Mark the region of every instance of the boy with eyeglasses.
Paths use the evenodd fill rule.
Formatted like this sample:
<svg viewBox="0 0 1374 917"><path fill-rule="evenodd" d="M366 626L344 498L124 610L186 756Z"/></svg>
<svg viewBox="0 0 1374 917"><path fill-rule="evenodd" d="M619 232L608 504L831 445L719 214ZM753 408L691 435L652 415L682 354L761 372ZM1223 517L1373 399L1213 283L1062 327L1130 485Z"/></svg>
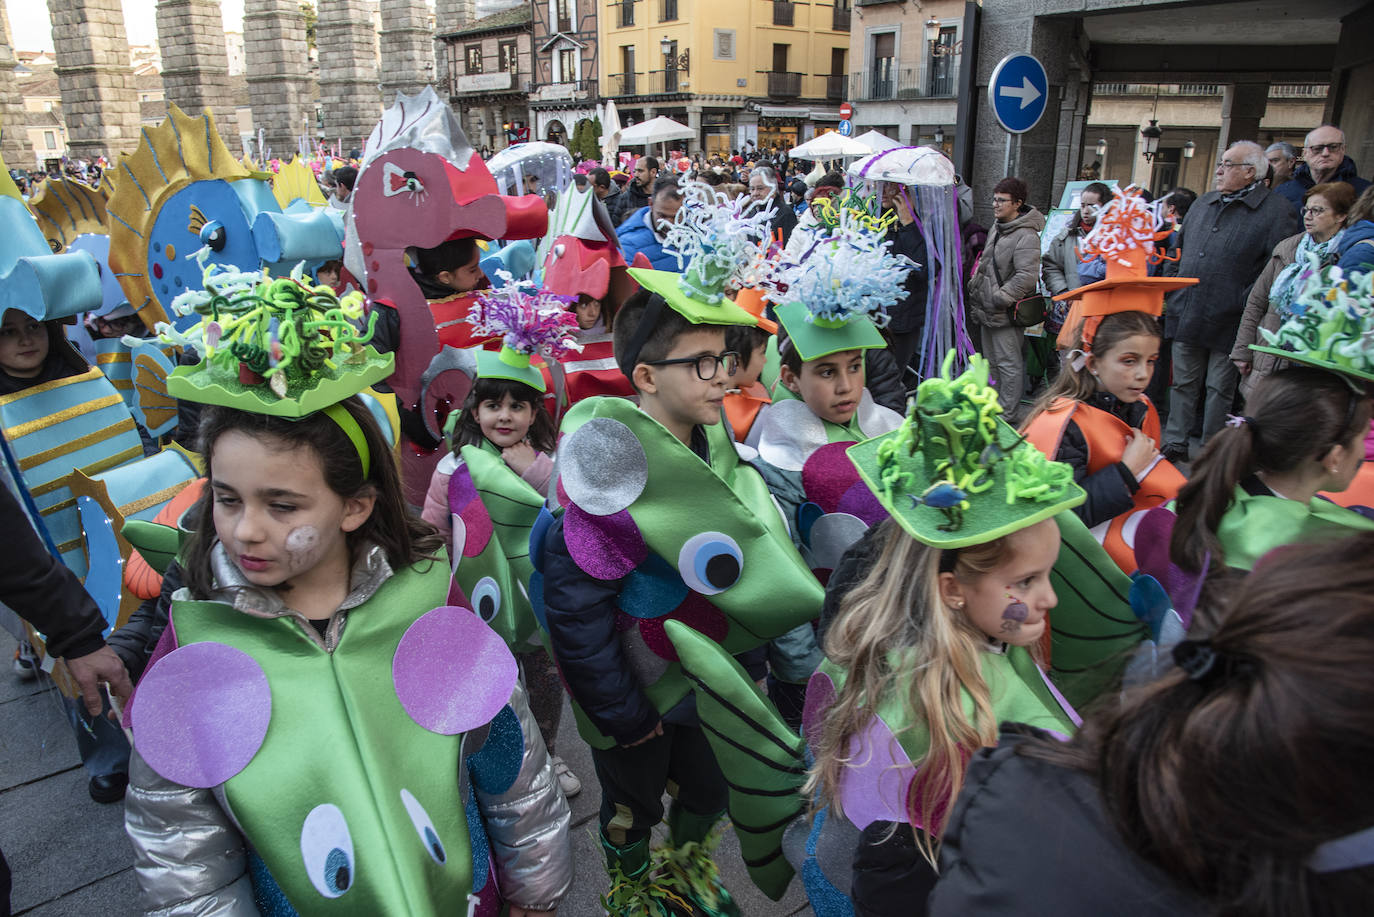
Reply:
<svg viewBox="0 0 1374 917"><path fill-rule="evenodd" d="M723 399L740 355L726 350L726 325L753 326L757 319L719 293L730 266L712 266L709 253L699 253L686 274L639 269L629 271L643 287L617 313L613 334L615 359L638 393L638 406L623 398L597 397L578 402L563 419L553 494L564 509L543 537L534 607L542 608L550 646L572 698L580 733L590 746L602 792L600 835L613 885L605 902L610 913L724 915L739 913L709 857L714 828L727 806L727 786L699 722L688 682L668 636L667 621L675 620L720 642L729 653L741 654L818 616L823 592L797 554L760 475L739 457L730 431L721 421ZM668 852L650 850L650 831L663 819L664 790L674 798L668 812Z"/></svg>
<svg viewBox="0 0 1374 917"><path fill-rule="evenodd" d="M1346 182L1353 187L1358 197L1370 184L1370 180L1358 176L1356 164L1346 153L1344 132L1332 125L1323 125L1307 134L1303 151L1303 162L1296 167L1290 180L1274 189L1293 205L1295 212L1300 212L1306 192L1317 184L1335 182Z"/></svg>

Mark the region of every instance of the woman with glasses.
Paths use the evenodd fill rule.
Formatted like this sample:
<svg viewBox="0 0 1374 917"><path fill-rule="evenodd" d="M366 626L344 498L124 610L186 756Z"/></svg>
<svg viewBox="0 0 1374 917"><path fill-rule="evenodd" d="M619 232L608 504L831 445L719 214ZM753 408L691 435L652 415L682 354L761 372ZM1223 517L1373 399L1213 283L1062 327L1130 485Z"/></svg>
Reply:
<svg viewBox="0 0 1374 917"><path fill-rule="evenodd" d="M1012 321L1011 313L1018 301L1035 293L1040 277L1040 234L1045 225L1045 217L1037 209L1026 204L1029 189L1021 179L1007 177L995 186L992 200L995 222L969 285L967 304L969 316L980 326L980 349L990 365L1005 419L1015 426L1022 418L1022 398L1025 386L1024 330Z"/></svg>
<svg viewBox="0 0 1374 917"><path fill-rule="evenodd" d="M1261 343L1259 329L1276 330L1288 314L1288 307L1304 273L1310 269L1335 264L1356 244L1374 260L1374 244L1374 223L1367 220L1348 227L1348 216L1357 197L1352 186L1343 182L1315 185L1305 193L1302 214L1305 231L1282 241L1275 248L1265 268L1256 281L1249 296L1231 356L1242 376L1240 387L1243 395L1248 399L1259 380L1273 373L1283 361L1275 356L1250 351L1250 344Z"/></svg>

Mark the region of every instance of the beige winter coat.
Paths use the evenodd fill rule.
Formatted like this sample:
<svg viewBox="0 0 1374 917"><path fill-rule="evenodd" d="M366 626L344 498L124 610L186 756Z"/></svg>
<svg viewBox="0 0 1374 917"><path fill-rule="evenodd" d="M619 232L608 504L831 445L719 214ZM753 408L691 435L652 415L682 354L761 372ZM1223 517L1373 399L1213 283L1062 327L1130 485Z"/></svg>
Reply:
<svg viewBox="0 0 1374 917"><path fill-rule="evenodd" d="M1231 355L1232 361L1251 362L1251 372L1242 378L1240 388L1242 395L1248 398L1255 385L1263 378L1277 370L1284 360L1269 354L1252 352L1250 344L1265 343L1258 332L1260 328L1277 332L1281 319L1270 303L1270 290L1279 273L1288 265L1293 263L1303 233L1298 233L1278 243L1252 288L1247 300Z"/></svg>

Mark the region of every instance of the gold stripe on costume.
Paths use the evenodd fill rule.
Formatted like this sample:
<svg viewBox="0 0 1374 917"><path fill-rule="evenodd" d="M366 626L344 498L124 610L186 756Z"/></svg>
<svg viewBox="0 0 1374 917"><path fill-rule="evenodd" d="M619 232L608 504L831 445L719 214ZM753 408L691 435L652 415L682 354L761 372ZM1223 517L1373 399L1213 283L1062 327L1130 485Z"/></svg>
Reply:
<svg viewBox="0 0 1374 917"><path fill-rule="evenodd" d="M140 499L118 507L118 512L126 518L154 506L169 500L187 486L187 482L182 482L171 486L157 492L148 495Z"/></svg>
<svg viewBox="0 0 1374 917"><path fill-rule="evenodd" d="M40 514L45 516L75 507L75 497L60 501L45 509L40 510Z"/></svg>
<svg viewBox="0 0 1374 917"><path fill-rule="evenodd" d="M117 390L124 391L132 391L134 387L132 379L110 379L111 383Z"/></svg>
<svg viewBox="0 0 1374 917"><path fill-rule="evenodd" d="M20 470L26 471L61 456L66 455L121 433L135 431L136 427L133 418L127 418L106 428L84 436L60 446L22 458L18 462Z"/></svg>
<svg viewBox="0 0 1374 917"><path fill-rule="evenodd" d="M36 420L21 423L5 429L5 435L11 440L20 438L42 429L57 425L84 414L88 414L107 407L122 403L123 399L117 393L69 407ZM31 392L38 387L27 390Z"/></svg>
<svg viewBox="0 0 1374 917"><path fill-rule="evenodd" d="M65 554L71 551L81 548L82 544L82 538L77 538L55 546L59 554Z"/></svg>
<svg viewBox="0 0 1374 917"><path fill-rule="evenodd" d="M65 386L102 378L103 374L98 368L92 367L85 372L72 376L65 377L29 387L8 395L0 396L0 405L9 404L30 396L58 389Z"/></svg>
<svg viewBox="0 0 1374 917"><path fill-rule="evenodd" d="M130 352L126 351L116 351L97 354L97 364L103 364L121 362L130 362L131 356Z"/></svg>
<svg viewBox="0 0 1374 917"><path fill-rule="evenodd" d="M141 444L80 469L86 476L92 476L120 465L144 454ZM65 476L31 489L31 494L35 499L59 489L68 483Z"/></svg>

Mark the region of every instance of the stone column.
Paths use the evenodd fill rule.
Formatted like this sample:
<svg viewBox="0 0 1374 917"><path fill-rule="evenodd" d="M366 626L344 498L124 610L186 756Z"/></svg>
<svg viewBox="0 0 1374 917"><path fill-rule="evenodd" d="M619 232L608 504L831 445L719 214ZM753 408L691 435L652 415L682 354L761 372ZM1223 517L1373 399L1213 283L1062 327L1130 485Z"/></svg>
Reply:
<svg viewBox="0 0 1374 917"><path fill-rule="evenodd" d="M7 10L0 8L0 27L3 31L0 35L0 152L8 168L31 169L35 164L34 153L27 137L21 97L14 71L16 64L10 37L11 29Z"/></svg>
<svg viewBox="0 0 1374 917"><path fill-rule="evenodd" d="M89 160L101 155L113 157L120 152L132 152L138 144L140 127L138 98L131 71L128 42L120 0L65 0L50 7L53 39L56 51L58 81L69 139L69 155Z"/></svg>
<svg viewBox="0 0 1374 917"><path fill-rule="evenodd" d="M429 12L423 0L380 0L382 26L380 36L381 85L384 99L392 99L398 90L413 93L434 81L434 32L429 25Z"/></svg>
<svg viewBox="0 0 1374 917"><path fill-rule="evenodd" d="M320 103L323 109L326 139L330 141L343 140L342 156L355 147L361 149L381 115L383 103L378 86L378 44L374 24L376 5L368 0L318 0L317 43L320 65Z"/></svg>
<svg viewBox="0 0 1374 917"><path fill-rule="evenodd" d="M219 0L158 0L156 11L159 47L162 55L162 79L166 98L193 117L208 109L213 115L218 129L231 151L239 151L237 115L228 79L228 59Z"/></svg>
<svg viewBox="0 0 1374 917"><path fill-rule="evenodd" d="M297 139L303 132L313 139L315 124L307 42L303 17L296 0L246 0L244 17L245 73L249 88L255 140L261 130L272 156L285 158L297 151ZM255 159L262 160L264 151L255 150Z"/></svg>

